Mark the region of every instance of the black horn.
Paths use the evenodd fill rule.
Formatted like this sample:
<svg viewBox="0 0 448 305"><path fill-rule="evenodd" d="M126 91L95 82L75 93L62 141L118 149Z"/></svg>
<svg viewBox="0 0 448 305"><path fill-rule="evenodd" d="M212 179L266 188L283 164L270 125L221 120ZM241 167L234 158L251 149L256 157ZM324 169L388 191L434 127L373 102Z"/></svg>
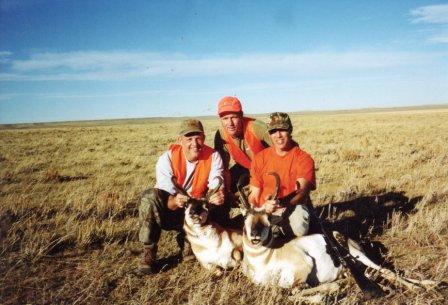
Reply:
<svg viewBox="0 0 448 305"><path fill-rule="evenodd" d="M185 189L180 186L177 182L177 180L175 176L172 176L171 178L172 184L173 182L174 187L178 193L179 193L186 196L191 199L191 196L187 193Z"/></svg>
<svg viewBox="0 0 448 305"><path fill-rule="evenodd" d="M208 202L211 196L217 192L218 192L218 191L221 187L223 183L223 178L219 176L218 176L215 178L219 180L218 185L207 194L206 197L207 202Z"/></svg>
<svg viewBox="0 0 448 305"><path fill-rule="evenodd" d="M243 188L244 181L247 179L247 175L242 175L238 180L237 184L237 188L240 195L240 199L241 203L245 209L250 210L252 210L252 208L248 200L248 198L245 194Z"/></svg>

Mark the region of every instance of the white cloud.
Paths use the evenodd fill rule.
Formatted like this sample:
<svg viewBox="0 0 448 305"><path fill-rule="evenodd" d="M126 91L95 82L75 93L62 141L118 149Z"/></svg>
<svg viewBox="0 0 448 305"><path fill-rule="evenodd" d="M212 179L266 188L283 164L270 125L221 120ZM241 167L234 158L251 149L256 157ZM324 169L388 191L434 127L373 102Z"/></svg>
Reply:
<svg viewBox="0 0 448 305"><path fill-rule="evenodd" d="M415 24L425 24L430 27L429 30L434 33L427 38L427 42L433 44L443 44L448 43L448 4L444 4L440 5L435 5L425 6L414 9L409 12L414 18L410 21Z"/></svg>
<svg viewBox="0 0 448 305"><path fill-rule="evenodd" d="M176 78L183 77L235 75L304 75L318 73L326 73L348 71L362 71L385 68L434 64L447 55L433 53L429 54L406 52L368 52L364 51L342 52L320 52L276 54L268 54L218 55L202 57L195 57L178 54L168 55L144 52L112 51L108 52L88 51L79 52L53 53L40 53L32 54L28 59L12 60L7 70L0 74L0 81L52 81L63 80L67 81L145 79L160 77Z"/></svg>
<svg viewBox="0 0 448 305"><path fill-rule="evenodd" d="M411 15L413 16L412 23L421 23L440 24L444 24L448 23L448 4L443 4L441 5L433 5L420 7L415 9L411 10Z"/></svg>
<svg viewBox="0 0 448 305"><path fill-rule="evenodd" d="M7 57L13 54L11 53L13 52L8 51L0 51L0 57Z"/></svg>
<svg viewBox="0 0 448 305"><path fill-rule="evenodd" d="M29 59L21 60L17 60L12 63L12 69L18 71L45 70L49 69L66 68L77 71L83 70L108 69L113 69L117 68L121 69L126 68L133 68L140 67L148 63L148 62L157 60L158 56L157 54L149 53L143 53L119 51L104 52L92 51L81 51L77 52L55 53L42 53L32 54Z"/></svg>
<svg viewBox="0 0 448 305"><path fill-rule="evenodd" d="M433 43L448 43L448 31L442 31L439 33L434 35L429 38L428 37L428 42Z"/></svg>
<svg viewBox="0 0 448 305"><path fill-rule="evenodd" d="M8 51L0 51L0 63L5 63L11 60L10 59L10 58L12 54L12 52Z"/></svg>
<svg viewBox="0 0 448 305"><path fill-rule="evenodd" d="M70 93L62 92L44 93L30 92L10 93L0 94L0 101L26 97L30 98L66 100L70 99L73 100L115 98L131 98L159 96L180 96L195 95L193 96L216 94L224 94L227 90L213 90L205 89L199 90L175 89L170 88L168 89L141 90L107 93Z"/></svg>

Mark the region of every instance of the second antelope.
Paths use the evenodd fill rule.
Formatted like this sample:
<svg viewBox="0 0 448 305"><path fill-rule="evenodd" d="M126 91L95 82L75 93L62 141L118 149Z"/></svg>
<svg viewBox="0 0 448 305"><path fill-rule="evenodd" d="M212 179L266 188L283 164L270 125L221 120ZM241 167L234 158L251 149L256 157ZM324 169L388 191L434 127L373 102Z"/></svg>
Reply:
<svg viewBox="0 0 448 305"><path fill-rule="evenodd" d="M290 241L277 248L270 248L262 245L262 232L264 228L271 226L268 216L263 207L259 208L252 207L242 191L240 191L242 203L247 211L244 225L243 240L244 259L242 265L244 274L254 283L263 285L270 284L285 288L298 287L305 285L317 287L312 289L315 292L335 291L340 288L335 281L343 277L344 269L342 265L335 264L332 257L327 251L326 237L322 234L315 234L294 238ZM360 245L352 239L346 238L336 231L333 235L344 242L344 246L348 248L346 255L364 266L363 276L371 276L375 273L375 280L381 278L387 282L413 290L424 289L435 285L435 282L427 280L417 280L403 277L392 271L376 264L366 256ZM277 184L279 179L277 174L276 178ZM388 287L380 286L388 290ZM333 283L326 285L320 284Z"/></svg>

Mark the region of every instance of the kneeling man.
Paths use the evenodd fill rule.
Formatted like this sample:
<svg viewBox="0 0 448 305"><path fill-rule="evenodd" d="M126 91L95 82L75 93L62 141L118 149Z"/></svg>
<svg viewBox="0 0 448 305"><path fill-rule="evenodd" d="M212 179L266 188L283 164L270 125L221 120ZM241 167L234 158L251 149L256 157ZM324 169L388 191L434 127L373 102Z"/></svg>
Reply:
<svg viewBox="0 0 448 305"><path fill-rule="evenodd" d="M263 207L267 213L273 226L272 233L268 236L290 238L306 235L309 227L309 214L307 210L302 204L310 201L309 193L316 187L314 162L310 155L299 148L298 144L292 139L292 132L293 128L288 114L280 112L270 114L270 120L268 124L268 130L273 146L265 149L257 154L252 161L250 173L250 191L249 202L255 207ZM278 193L278 198L272 198L276 188L276 179L272 173L276 173L279 177L280 183ZM263 241L268 245L273 239ZM301 187L297 189L297 182Z"/></svg>

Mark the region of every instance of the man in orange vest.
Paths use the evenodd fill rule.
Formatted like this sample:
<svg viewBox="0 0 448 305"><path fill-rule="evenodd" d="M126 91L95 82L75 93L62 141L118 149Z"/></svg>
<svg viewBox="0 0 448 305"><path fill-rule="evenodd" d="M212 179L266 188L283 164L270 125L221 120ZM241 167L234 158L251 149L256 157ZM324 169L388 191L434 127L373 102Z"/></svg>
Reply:
<svg viewBox="0 0 448 305"><path fill-rule="evenodd" d="M266 149L256 155L252 162L250 173L250 191L249 202L256 207L263 207L270 218L271 223L278 223L281 228L280 232L286 237L303 236L308 232L309 226L309 214L306 208L299 203L310 201L309 193L316 188L314 161L310 155L301 149L297 143L292 139L292 132L293 128L288 114L280 112L275 112L270 115L270 121L268 124L268 130L273 146ZM272 173L278 174L280 182L278 193L278 199L272 197L276 187L276 180ZM301 187L297 188L297 181Z"/></svg>
<svg viewBox="0 0 448 305"><path fill-rule="evenodd" d="M218 108L218 113L221 122L221 126L215 134L214 147L220 154L223 160L224 166L224 172L227 189L232 195L237 191L236 186L239 178L243 175L248 175L251 165L251 161L256 153L271 145L271 140L267 132L267 128L264 122L252 118L244 117L241 103L237 97L226 96L219 101Z"/></svg>
<svg viewBox="0 0 448 305"><path fill-rule="evenodd" d="M173 175L178 185L182 187L191 197L198 198L204 197L209 189L216 188L219 182L219 178L223 179L223 164L219 153L204 144L205 139L204 130L201 122L193 119L182 121L177 143L173 145L159 157L156 166L156 184L154 188L147 189L142 195L139 208L139 221L140 225L139 240L143 243L144 247L139 266L140 273L147 274L155 271L157 246L162 230L178 230L177 240L180 250L180 256L191 251L190 245L185 241L185 237L182 227L184 219L184 207L189 198L177 192L172 180ZM222 188L210 197L209 202L217 206L222 206L224 202L224 193Z"/></svg>

